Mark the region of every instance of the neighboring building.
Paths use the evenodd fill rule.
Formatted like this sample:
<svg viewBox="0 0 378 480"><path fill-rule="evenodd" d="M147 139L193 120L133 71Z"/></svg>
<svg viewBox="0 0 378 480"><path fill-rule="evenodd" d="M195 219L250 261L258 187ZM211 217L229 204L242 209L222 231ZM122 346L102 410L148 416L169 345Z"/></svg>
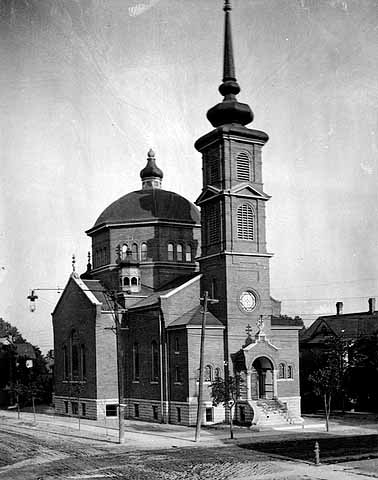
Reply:
<svg viewBox="0 0 378 480"><path fill-rule="evenodd" d="M364 312L351 313L343 314L343 302L336 302L336 315L319 316L307 329L303 329L300 334L300 348L301 352L309 350L321 352L327 344L327 340L334 337L344 340L349 343L353 342L362 337L371 336L378 332L378 313L375 309L376 302L375 298L368 299L368 309Z"/></svg>
<svg viewBox="0 0 378 480"><path fill-rule="evenodd" d="M117 367L117 344L114 332L114 314L121 317L120 350L124 352L124 399L128 417L193 425L196 420L202 311L200 300L206 290L218 303L210 303L206 324L205 357L205 385L209 386L214 377L236 375L242 378L235 418L241 423L279 422L298 419L300 414L298 331L302 328L302 322L280 316L280 303L270 297L269 261L272 255L266 248L265 204L270 198L262 189L262 148L269 138L266 133L245 127L254 117L249 105L238 102L236 97L240 89L235 77L230 22L230 7L227 1L225 7L224 80L219 89L224 101L209 110L207 116L214 129L194 143L203 160L203 190L196 202L202 212L185 198L161 188L163 173L156 165L154 152L148 152L147 166L141 171L142 189L125 195L104 210L87 234L92 238L93 268L89 260L87 271L80 278L74 271L53 313L55 365L55 405L57 413L99 418L116 413L118 400ZM223 407L212 407L209 389L205 389L203 422L210 423L226 420Z"/></svg>

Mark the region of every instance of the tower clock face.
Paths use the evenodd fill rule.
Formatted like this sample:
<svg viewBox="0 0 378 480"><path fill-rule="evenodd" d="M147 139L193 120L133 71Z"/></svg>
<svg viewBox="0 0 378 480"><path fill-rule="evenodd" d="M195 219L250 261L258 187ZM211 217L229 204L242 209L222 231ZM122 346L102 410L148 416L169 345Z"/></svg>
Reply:
<svg viewBox="0 0 378 480"><path fill-rule="evenodd" d="M243 291L240 296L239 298L239 302L242 309L246 312L252 312L256 305L256 298L253 292L249 291Z"/></svg>

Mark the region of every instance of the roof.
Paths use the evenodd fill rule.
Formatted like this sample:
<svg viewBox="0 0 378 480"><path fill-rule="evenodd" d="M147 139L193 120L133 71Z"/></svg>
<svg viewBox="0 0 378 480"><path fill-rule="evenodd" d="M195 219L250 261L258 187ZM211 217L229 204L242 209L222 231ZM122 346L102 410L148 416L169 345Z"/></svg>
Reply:
<svg viewBox="0 0 378 480"><path fill-rule="evenodd" d="M158 305L160 301L160 297L167 295L172 292L181 287L183 287L189 282L197 278L199 279L202 276L197 272L190 275L181 276L174 280L168 283L160 290L148 295L148 297L142 299L129 307L129 310L137 308L142 308L149 307L154 305Z"/></svg>
<svg viewBox="0 0 378 480"><path fill-rule="evenodd" d="M313 337L321 335L322 324L328 329L328 335L333 334L337 336L341 336L351 338L357 338L364 336L371 335L378 331L378 312L371 313L369 312L360 312L358 313L351 313L338 315L322 316L317 319L311 326L302 333L301 338L302 341L309 341L313 342ZM326 334L325 332L322 336Z"/></svg>
<svg viewBox="0 0 378 480"><path fill-rule="evenodd" d="M274 326L292 326L303 327L303 321L301 318L297 317L293 318L286 316L279 316L281 317L272 316L271 319L271 325Z"/></svg>
<svg viewBox="0 0 378 480"><path fill-rule="evenodd" d="M175 193L158 188L145 189L132 192L125 195L114 202L103 211L96 221L93 228L86 232L91 235L92 229L107 225L121 224L131 222L142 222L154 220L164 220L172 222L195 224L199 224L200 220L199 211L195 205L183 197Z"/></svg>
<svg viewBox="0 0 378 480"><path fill-rule="evenodd" d="M202 305L197 305L197 306L185 313L180 317L176 319L176 320L169 324L169 328L173 327L182 326L202 326L202 316L203 318L202 309ZM224 326L211 312L207 312L206 319L206 327L220 327L224 328Z"/></svg>

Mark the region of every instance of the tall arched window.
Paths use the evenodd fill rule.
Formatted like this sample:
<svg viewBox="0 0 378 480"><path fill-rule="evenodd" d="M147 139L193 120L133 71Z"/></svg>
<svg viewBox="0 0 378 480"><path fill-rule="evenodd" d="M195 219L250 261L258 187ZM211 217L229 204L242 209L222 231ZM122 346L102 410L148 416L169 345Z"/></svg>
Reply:
<svg viewBox="0 0 378 480"><path fill-rule="evenodd" d="M293 367L290 365L288 365L287 370L287 378L292 379L293 377Z"/></svg>
<svg viewBox="0 0 378 480"><path fill-rule="evenodd" d="M132 259L134 260L138 260L138 245L135 243L133 243L132 248Z"/></svg>
<svg viewBox="0 0 378 480"><path fill-rule="evenodd" d="M138 281L137 277L132 277L131 280L131 285L134 286L138 285Z"/></svg>
<svg viewBox="0 0 378 480"><path fill-rule="evenodd" d="M77 379L79 378L80 370L79 349L77 338L77 334L75 330L72 330L71 335L71 369L72 379Z"/></svg>
<svg viewBox="0 0 378 480"><path fill-rule="evenodd" d="M207 365L204 370L204 381L207 382L211 382L212 380L212 367L209 365Z"/></svg>
<svg viewBox="0 0 378 480"><path fill-rule="evenodd" d="M183 261L183 246L181 244L177 244L176 250L177 254L177 261Z"/></svg>
<svg viewBox="0 0 378 480"><path fill-rule="evenodd" d="M255 219L254 210L250 204L243 204L238 207L237 212L237 235L239 239L248 240L254 240Z"/></svg>
<svg viewBox="0 0 378 480"><path fill-rule="evenodd" d="M135 342L133 345L132 354L133 380L135 381L139 381L140 372L139 363L139 348L138 343Z"/></svg>
<svg viewBox="0 0 378 480"><path fill-rule="evenodd" d="M63 347L63 372L64 378L66 381L69 377L69 367L68 354L67 347L65 344Z"/></svg>
<svg viewBox="0 0 378 480"><path fill-rule="evenodd" d="M82 344L80 350L80 355L81 373L81 378L84 379L85 379L87 374L86 369L86 351L85 346L86 345Z"/></svg>
<svg viewBox="0 0 378 480"><path fill-rule="evenodd" d="M216 379L222 378L221 377L221 371L219 367L217 367L216 369L215 367L215 371L214 374Z"/></svg>
<svg viewBox="0 0 378 480"><path fill-rule="evenodd" d="M127 254L128 246L127 244L123 244L122 247L121 253L121 257L122 259L126 259Z"/></svg>
<svg viewBox="0 0 378 480"><path fill-rule="evenodd" d="M211 297L212 299L216 299L217 297L217 283L215 278L212 279L211 288Z"/></svg>
<svg viewBox="0 0 378 480"><path fill-rule="evenodd" d="M126 286L130 286L130 281L129 277L124 277L123 281L123 285Z"/></svg>
<svg viewBox="0 0 378 480"><path fill-rule="evenodd" d="M186 247L185 260L188 262L192 262L192 249L190 244L187 244Z"/></svg>
<svg viewBox="0 0 378 480"><path fill-rule="evenodd" d="M148 253L147 249L147 245L146 243L142 243L141 246L141 259L142 261L147 260L147 255Z"/></svg>
<svg viewBox="0 0 378 480"><path fill-rule="evenodd" d="M173 261L174 259L174 247L173 243L168 243L167 249L168 255L168 259L169 261Z"/></svg>
<svg viewBox="0 0 378 480"><path fill-rule="evenodd" d="M251 174L251 162L250 157L247 152L241 152L237 155L236 160L236 166L237 180L244 181L248 181L253 180Z"/></svg>
<svg viewBox="0 0 378 480"><path fill-rule="evenodd" d="M151 380L156 382L159 378L159 353L158 346L156 341L152 341L151 346Z"/></svg>

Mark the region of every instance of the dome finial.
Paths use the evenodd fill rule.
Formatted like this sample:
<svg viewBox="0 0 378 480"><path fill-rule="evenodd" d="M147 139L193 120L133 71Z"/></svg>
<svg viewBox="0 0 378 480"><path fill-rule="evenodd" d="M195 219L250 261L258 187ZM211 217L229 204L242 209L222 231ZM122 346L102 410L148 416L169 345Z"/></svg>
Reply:
<svg viewBox="0 0 378 480"><path fill-rule="evenodd" d="M232 40L231 22L230 13L232 9L231 4L231 0L225 0L224 8L225 16L224 39L223 74L222 84L219 87L219 91L224 98L222 103L215 106L208 111L207 117L214 127L217 127L226 124L234 123L244 125L250 123L253 119L253 113L249 105L238 102L236 96L240 91L240 87L236 79L234 58Z"/></svg>
<svg viewBox="0 0 378 480"><path fill-rule="evenodd" d="M157 188L161 188L161 181L163 177L163 171L157 167L155 160L155 152L150 148L147 154L147 164L145 168L141 170L140 174L142 181L142 188L144 189Z"/></svg>

